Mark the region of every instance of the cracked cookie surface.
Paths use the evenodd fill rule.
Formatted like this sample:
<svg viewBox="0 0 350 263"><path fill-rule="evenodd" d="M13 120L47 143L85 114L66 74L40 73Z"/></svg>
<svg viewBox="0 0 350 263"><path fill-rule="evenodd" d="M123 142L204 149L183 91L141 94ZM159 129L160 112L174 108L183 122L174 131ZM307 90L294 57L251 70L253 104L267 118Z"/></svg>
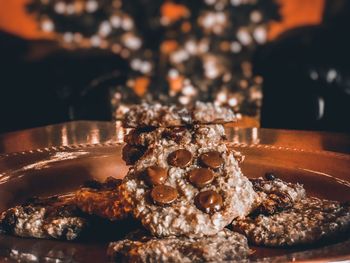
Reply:
<svg viewBox="0 0 350 263"><path fill-rule="evenodd" d="M271 215L265 215L261 214L257 216L249 216L242 219L238 219L233 222L233 228L238 231L245 234L251 244L275 247L310 244L333 237L350 230L350 203L342 204L336 201L322 200L314 197L310 197L297 202L290 208L278 213Z"/></svg>
<svg viewBox="0 0 350 263"><path fill-rule="evenodd" d="M39 199L31 200L26 204L13 207L3 212L0 217L0 230L5 233L23 237L47 238L71 240L75 239L88 227L88 221L86 217L76 206L71 204L71 196L62 196L58 197L42 198Z"/></svg>
<svg viewBox="0 0 350 263"><path fill-rule="evenodd" d="M268 215L276 213L286 209L292 207L294 203L306 197L306 192L304 188L301 184L295 183L297 184L286 182L276 177L272 174L266 174L266 179L261 178L251 179L249 180L252 182L254 190L257 192L258 197L256 201L255 207L252 213L253 215L263 214Z"/></svg>
<svg viewBox="0 0 350 263"><path fill-rule="evenodd" d="M246 258L250 252L246 239L243 235L224 229L216 234L215 236L198 238L174 237L169 237L160 239L150 236L139 237L136 239L127 239L116 242L110 244L107 252L110 258L116 262L217 262L239 260Z"/></svg>
<svg viewBox="0 0 350 263"><path fill-rule="evenodd" d="M128 112L125 115L122 126L130 128L151 127L166 127L183 126L197 124L221 124L235 121L236 119L234 113L230 109L214 105L213 103L209 103L197 102L192 108L188 108L175 106L166 106L159 104L146 104L136 105L130 108Z"/></svg>
<svg viewBox="0 0 350 263"><path fill-rule="evenodd" d="M222 141L226 138L225 135L224 127L218 124L214 125L195 125L191 127L181 127L163 128L159 128L133 129L125 136L124 141L128 144L133 145L144 146L148 146L161 140L172 141L178 144L196 143L201 145L218 143Z"/></svg>
<svg viewBox="0 0 350 263"><path fill-rule="evenodd" d="M123 147L122 156L127 165L132 165L144 155L147 150L147 147L155 143L162 144L167 144L171 143L175 144L184 145L191 143L204 146L217 144L220 143L226 139L224 127L221 125L217 124L215 125L196 125L189 127L154 128L147 128L133 129L126 135L124 139L127 144Z"/></svg>
<svg viewBox="0 0 350 263"><path fill-rule="evenodd" d="M129 214L129 208L120 195L120 191L119 188L122 180L113 178L114 177L109 177L102 183L93 180L88 182L82 187L73 193L74 195L74 204L84 212L88 214L97 216L108 219L113 221L127 218Z"/></svg>
<svg viewBox="0 0 350 263"><path fill-rule="evenodd" d="M160 237L175 235L180 236L198 237L208 235L214 235L231 222L234 218L244 216L249 213L256 196L251 183L242 173L232 153L227 148L225 144L210 145L203 147L196 144L179 145L173 142L165 141L152 145L141 159L132 167L122 183L124 194L133 208L132 212L135 218L139 219L145 227L154 235Z"/></svg>

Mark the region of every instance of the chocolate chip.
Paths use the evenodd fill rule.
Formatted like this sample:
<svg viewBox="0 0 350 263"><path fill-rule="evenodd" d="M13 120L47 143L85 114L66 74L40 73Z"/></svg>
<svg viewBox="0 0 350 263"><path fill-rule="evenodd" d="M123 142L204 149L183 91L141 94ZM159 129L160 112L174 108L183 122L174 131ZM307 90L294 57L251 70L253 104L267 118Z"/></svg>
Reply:
<svg viewBox="0 0 350 263"><path fill-rule="evenodd" d="M7 233L11 233L13 228L14 228L18 221L18 216L17 218L16 214L12 211L5 213L5 215L1 222L0 227L0 233L2 232Z"/></svg>
<svg viewBox="0 0 350 263"><path fill-rule="evenodd" d="M215 176L213 172L210 170L206 168L198 168L191 170L188 175L188 178L191 183L195 186L199 188L201 188L211 183L213 180Z"/></svg>
<svg viewBox="0 0 350 263"><path fill-rule="evenodd" d="M178 193L176 189L170 186L164 185L158 185L154 187L151 192L151 196L154 202L160 205L164 205L169 204L176 200L178 196Z"/></svg>
<svg viewBox="0 0 350 263"><path fill-rule="evenodd" d="M124 161L125 161L127 165L132 165L136 163L143 155L145 153L146 149L145 147L131 145L127 144L128 145L125 145L122 151L122 157Z"/></svg>
<svg viewBox="0 0 350 263"><path fill-rule="evenodd" d="M207 213L213 213L220 210L222 207L223 201L221 195L216 192L212 190L209 190L201 192L196 196L195 200L196 206L201 210Z"/></svg>
<svg viewBox="0 0 350 263"><path fill-rule="evenodd" d="M102 188L102 183L96 180L89 180L84 182L82 187L87 188L99 190Z"/></svg>
<svg viewBox="0 0 350 263"><path fill-rule="evenodd" d="M167 170L164 168L157 166L152 166L147 168L146 168L144 173L145 177L145 179L149 184L153 185L157 185L164 184L168 176Z"/></svg>
<svg viewBox="0 0 350 263"><path fill-rule="evenodd" d="M266 173L265 176L266 179L270 181L272 181L278 178L272 173Z"/></svg>
<svg viewBox="0 0 350 263"><path fill-rule="evenodd" d="M148 133L153 131L156 130L156 127L148 126L144 127L141 127L136 129L136 130L139 134L144 133Z"/></svg>
<svg viewBox="0 0 350 263"><path fill-rule="evenodd" d="M216 169L220 167L224 161L219 152L215 151L212 151L208 152L201 154L199 158L201 163L206 166L211 168Z"/></svg>
<svg viewBox="0 0 350 263"><path fill-rule="evenodd" d="M130 143L128 144L136 145L140 144L140 139L141 135L145 133L149 133L155 130L155 128L153 127L143 127L141 128L135 129L131 131L127 134L125 138L125 142Z"/></svg>
<svg viewBox="0 0 350 263"><path fill-rule="evenodd" d="M109 178L108 176L103 184L103 187L106 189L113 189L120 185L122 181L121 179L118 179L111 176L109 176Z"/></svg>
<svg viewBox="0 0 350 263"><path fill-rule="evenodd" d="M182 141L181 140L184 136L187 129L184 127L175 127L173 128L167 129L163 131L162 136L164 138L170 140L172 140L178 143Z"/></svg>
<svg viewBox="0 0 350 263"><path fill-rule="evenodd" d="M35 212L35 208L30 205L28 206L23 207L23 212L27 214L31 214Z"/></svg>
<svg viewBox="0 0 350 263"><path fill-rule="evenodd" d="M105 179L104 183L102 183L96 180L89 180L84 182L82 186L82 187L96 190L107 189L113 189L120 185L122 180L110 176Z"/></svg>
<svg viewBox="0 0 350 263"><path fill-rule="evenodd" d="M192 155L190 151L183 149L179 149L169 154L168 159L167 157L168 164L172 165L173 166L183 168L187 166L191 163L192 159Z"/></svg>

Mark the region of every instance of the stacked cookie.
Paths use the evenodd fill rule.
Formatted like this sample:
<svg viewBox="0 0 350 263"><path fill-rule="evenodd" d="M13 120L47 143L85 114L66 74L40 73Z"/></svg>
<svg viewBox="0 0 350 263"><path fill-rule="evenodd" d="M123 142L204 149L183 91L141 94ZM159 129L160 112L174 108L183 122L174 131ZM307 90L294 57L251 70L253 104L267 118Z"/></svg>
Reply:
<svg viewBox="0 0 350 263"><path fill-rule="evenodd" d="M229 110L212 105L214 104L197 103L192 109L181 109L157 105L150 106L144 105L132 108L125 118L124 126L133 128L125 138L126 145L123 150L123 158L127 164L132 165L120 188L120 193L124 200L130 204L132 215L141 222L151 235L152 245L156 242L169 242L170 237L181 237L182 243L196 244L214 236L218 237L222 236L222 240L230 240L234 237L245 241L240 244L246 248L246 253L240 253L239 257L247 255L249 251L245 237L224 228L231 223L234 218L245 216L249 213L256 198L256 194L251 183L242 173L232 151L229 151L225 143L225 135L223 123L234 121L234 114ZM110 253L115 255L127 250L123 244L130 246L130 242L120 242L111 245ZM230 257L226 256L220 260L237 259L238 254L230 253ZM232 242L226 246L232 248ZM218 260L216 257L210 260Z"/></svg>
<svg viewBox="0 0 350 263"><path fill-rule="evenodd" d="M191 262L237 260L247 257L249 250L247 238L251 244L267 246L289 246L315 243L340 233L346 232L350 227L350 206L330 201L307 197L302 185L285 182L270 174L263 178L249 180L242 174L238 164L237 154L229 150L225 143L225 134L222 124L234 120L234 115L227 110L208 104L198 103L193 109L177 109L173 107L142 105L131 110L125 119L124 126L133 128L125 138L126 145L123 151L123 159L132 166L124 179L120 189L121 199L128 203L132 214L148 230L148 234L111 243L108 252L114 259L131 261L136 259L142 262L172 261L177 262Z"/></svg>
<svg viewBox="0 0 350 263"><path fill-rule="evenodd" d="M127 144L123 151L123 157L126 162L133 165L123 181L124 191L133 207L132 212L134 217L140 220L147 229L154 235L158 237L177 236L197 237L215 234L231 222L234 218L244 216L248 214L255 199L255 194L251 182L243 175L233 154L228 150L224 141L225 135L222 123L235 120L232 112L209 104L198 103L193 109L176 109L159 105L137 107L131 110L125 119L125 127L133 127L138 123L141 128L134 128L125 139ZM205 115L204 109L208 109L209 117Z"/></svg>

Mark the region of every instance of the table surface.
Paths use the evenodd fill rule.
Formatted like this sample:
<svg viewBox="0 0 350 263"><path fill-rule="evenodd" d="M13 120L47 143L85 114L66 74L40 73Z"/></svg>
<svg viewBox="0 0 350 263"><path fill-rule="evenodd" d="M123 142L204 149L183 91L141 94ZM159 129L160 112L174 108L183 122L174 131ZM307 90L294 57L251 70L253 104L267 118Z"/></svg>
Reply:
<svg viewBox="0 0 350 263"><path fill-rule="evenodd" d="M4 134L0 135L0 154L5 154L59 146L86 144L93 144L121 142L126 131L121 126L120 122L79 121L65 123L52 125L31 129ZM276 147L284 147L314 151L329 151L350 154L350 134L335 133L311 131L284 130L255 128L244 128L230 127L228 124L226 131L229 140L234 143L241 144L257 144L268 145Z"/></svg>

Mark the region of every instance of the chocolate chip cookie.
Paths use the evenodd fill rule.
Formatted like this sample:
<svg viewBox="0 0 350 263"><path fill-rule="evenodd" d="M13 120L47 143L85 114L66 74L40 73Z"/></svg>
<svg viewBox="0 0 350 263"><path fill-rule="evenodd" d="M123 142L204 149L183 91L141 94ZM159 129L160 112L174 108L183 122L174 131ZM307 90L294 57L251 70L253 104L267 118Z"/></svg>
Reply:
<svg viewBox="0 0 350 263"><path fill-rule="evenodd" d="M137 160L141 158L146 151L148 146L158 142L169 143L169 142L184 145L189 143L193 143L206 146L220 143L226 139L224 127L221 125L218 124L214 125L197 125L185 127L157 128L148 128L134 129L129 132L124 139L127 144L123 147L122 156L127 165L133 165Z"/></svg>
<svg viewBox="0 0 350 263"><path fill-rule="evenodd" d="M149 129L133 129L125 136L124 141L129 145L133 145L142 146L146 147L152 144L161 140L172 141L178 144L196 143L202 145L218 143L226 139L224 128L223 126L218 124L217 125L196 125L189 127L180 127Z"/></svg>
<svg viewBox="0 0 350 263"><path fill-rule="evenodd" d="M221 124L235 121L235 115L230 109L214 105L213 103L208 103L198 102L191 108L178 107L174 105L170 106L166 106L159 104L144 104L132 106L126 114L122 126L131 128L152 127L166 127L183 126L197 124Z"/></svg>
<svg viewBox="0 0 350 263"><path fill-rule="evenodd" d="M243 219L234 220L233 224L234 230L244 233L252 244L275 247L300 245L309 244L313 244L319 241L328 239L350 230L350 203L342 204L336 201L322 200L311 197L296 202L293 207L269 216L261 214L257 216L249 216Z"/></svg>
<svg viewBox="0 0 350 263"><path fill-rule="evenodd" d="M256 202L256 206L252 213L256 215L261 214L270 215L288 208L292 207L294 203L305 198L306 196L306 192L302 185L297 183L295 184L286 182L278 178L272 174L265 174L266 179L261 178L253 179L249 179L253 184L253 189L257 192L258 196Z"/></svg>
<svg viewBox="0 0 350 263"><path fill-rule="evenodd" d="M92 219L96 221L95 218L90 217L90 215L100 218L106 218L109 220L118 220L126 218L128 214L128 208L120 197L118 188L121 183L121 180L110 177L102 183L94 180L86 182L81 188L71 193L50 197L32 198L22 205L11 208L1 214L0 219L0 232L26 237L62 239L70 240L78 238L86 230Z"/></svg>
<svg viewBox="0 0 350 263"><path fill-rule="evenodd" d="M225 144L218 144L203 146L191 143L183 145L170 141L161 141L151 145L143 157L132 167L122 183L124 200L128 200L132 207L132 212L135 218L141 220L142 224L155 236L164 237L173 235L178 236L199 237L207 235L214 235L221 230L235 218L247 215L250 211L256 195L251 183L242 173L233 155L227 148Z"/></svg>
<svg viewBox="0 0 350 263"><path fill-rule="evenodd" d="M250 251L246 239L243 235L224 229L214 236L198 238L174 237L169 237L160 239L150 236L146 236L136 239L128 239L116 242L110 244L107 252L110 258L116 262L145 262L149 263L154 262L219 262L245 259L249 255Z"/></svg>
<svg viewBox="0 0 350 263"><path fill-rule="evenodd" d="M96 181L91 181L87 183L81 188L74 192L74 204L84 212L88 214L97 216L108 219L113 221L122 219L126 218L129 214L130 207L124 202L119 193L119 188L122 180L111 177L108 177L103 184Z"/></svg>
<svg viewBox="0 0 350 263"><path fill-rule="evenodd" d="M0 232L11 234L22 237L49 238L71 240L75 239L88 227L88 221L85 215L74 205L70 204L71 200L71 197L59 196L61 197L52 197L44 199L39 199L31 200L26 204L17 206L9 209L1 214L0 219Z"/></svg>

